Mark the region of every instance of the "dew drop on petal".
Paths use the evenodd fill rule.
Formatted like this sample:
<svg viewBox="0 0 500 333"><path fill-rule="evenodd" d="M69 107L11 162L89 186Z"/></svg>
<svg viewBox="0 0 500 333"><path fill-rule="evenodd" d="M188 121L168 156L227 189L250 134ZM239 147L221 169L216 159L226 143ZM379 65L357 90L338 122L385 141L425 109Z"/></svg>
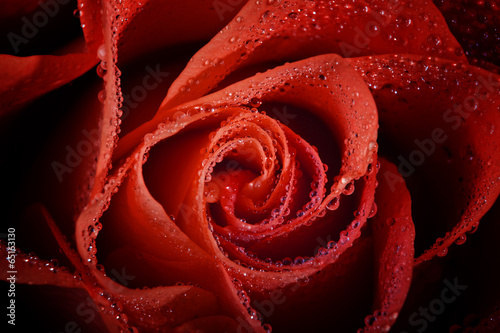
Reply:
<svg viewBox="0 0 500 333"><path fill-rule="evenodd" d="M256 108L259 107L262 103L262 102L259 98L255 97L250 100L249 104L252 108Z"/></svg>
<svg viewBox="0 0 500 333"><path fill-rule="evenodd" d="M335 197L328 203L326 207L329 210L333 210L331 211L338 209L340 202L339 197Z"/></svg>
<svg viewBox="0 0 500 333"><path fill-rule="evenodd" d="M355 187L352 181L351 183L347 184L344 190L343 189L343 194L346 195L352 195L354 193Z"/></svg>
<svg viewBox="0 0 500 333"><path fill-rule="evenodd" d="M455 244L459 245L463 245L466 242L467 238L465 234L463 235L458 238L457 239L455 242Z"/></svg>
<svg viewBox="0 0 500 333"><path fill-rule="evenodd" d="M437 255L437 256L442 257L446 256L448 252L448 248L444 248L438 252Z"/></svg>
<svg viewBox="0 0 500 333"><path fill-rule="evenodd" d="M375 202L373 202L370 213L368 217L368 218L372 218L377 212L377 206Z"/></svg>
<svg viewBox="0 0 500 333"><path fill-rule="evenodd" d="M101 44L103 45L100 45L97 51L97 55L99 59L104 60L105 60L106 54L106 48L105 44Z"/></svg>
<svg viewBox="0 0 500 333"><path fill-rule="evenodd" d="M437 46L441 44L441 39L438 35L434 34L432 34L428 36L427 41L430 45L435 46Z"/></svg>

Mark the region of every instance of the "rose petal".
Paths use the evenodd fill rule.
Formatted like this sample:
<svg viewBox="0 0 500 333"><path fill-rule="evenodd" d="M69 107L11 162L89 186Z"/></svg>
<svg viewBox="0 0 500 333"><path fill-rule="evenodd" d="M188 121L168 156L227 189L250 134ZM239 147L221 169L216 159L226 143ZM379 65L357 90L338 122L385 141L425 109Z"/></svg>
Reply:
<svg viewBox="0 0 500 333"><path fill-rule="evenodd" d="M63 287L82 287L81 282L75 278L74 274L70 273L66 268L61 268L56 265L54 261L42 260L35 255L30 255L18 252L15 256L16 257L15 268L16 283L27 284L27 283L39 285L48 284ZM12 269L9 269L7 260L2 260L2 271L0 277L0 279L6 281ZM11 255L8 248L5 244L1 244L0 251L2 258L6 258Z"/></svg>
<svg viewBox="0 0 500 333"><path fill-rule="evenodd" d="M368 83L376 99L381 121L381 139L380 144L398 165L398 170L407 180L414 206L414 217L417 233L417 253L430 245L429 241L437 243L418 257L417 262L428 260L437 254L444 255L450 245L466 232L476 228L479 220L494 202L500 191L500 156L496 148L500 142L500 117L498 111L500 100L499 90L500 78L492 73L470 66L445 60L410 56L393 55L355 59L351 60Z"/></svg>
<svg viewBox="0 0 500 333"><path fill-rule="evenodd" d="M232 2L220 1L206 1L193 0L178 2L169 2L148 0L139 2L133 1L124 1L112 4L117 20L116 42L120 44L119 61L123 64L138 56L150 53L169 46L209 39L221 29L243 5L243 1Z"/></svg>
<svg viewBox="0 0 500 333"><path fill-rule="evenodd" d="M409 2L401 1L396 4L386 1L346 2L331 4L325 1L294 2L284 1L249 1L231 22L192 58L184 71L173 84L162 105L169 108L201 96L215 88L225 77L244 66L294 60L320 54L337 53L346 57L366 55L404 52L465 60L463 54L457 56L455 51L461 48L449 31L441 14L431 1L421 1L418 6L412 7Z"/></svg>
<svg viewBox="0 0 500 333"><path fill-rule="evenodd" d="M494 69L498 72L499 68L490 64L500 65L500 47L498 46L500 23L500 7L498 3L494 1L454 1L440 0L435 2L437 6L445 18L449 28L463 48L470 62L478 66L488 69Z"/></svg>
<svg viewBox="0 0 500 333"><path fill-rule="evenodd" d="M43 332L56 332L75 331L103 333L120 331L120 328L115 326L107 326L100 313L96 305L88 293L84 290L79 288L63 287L59 287L51 285L39 285L17 284L15 289L15 318L12 326L7 324L7 320L12 320L7 316L4 328L15 327L14 331L29 332L35 330ZM1 283L1 286L8 290L8 285Z"/></svg>
<svg viewBox="0 0 500 333"><path fill-rule="evenodd" d="M411 217L411 201L410 194L406 188L403 178L399 174L395 165L381 158L381 169L379 173L380 182L376 193L377 213L371 221L375 246L376 267L375 272L379 273L376 277L377 284L373 307L376 311L365 319L366 327L360 332L387 332L396 320L405 300L410 287L413 269L414 252L413 243L415 232Z"/></svg>
<svg viewBox="0 0 500 333"><path fill-rule="evenodd" d="M471 330L471 332L478 333L492 333L497 332L500 328L500 307L497 307L493 312L481 320L481 322L475 327Z"/></svg>
<svg viewBox="0 0 500 333"><path fill-rule="evenodd" d="M42 50L46 45L50 48L53 40L59 42L63 41L64 45L56 45L57 49L50 55L31 55L27 57L19 57L7 54L0 55L0 106L2 110L0 114L4 114L10 110L17 109L21 106L77 78L94 66L97 62L96 52L97 48L101 43L100 8L95 2L88 2L86 6L82 0L79 7L82 11L81 19L85 40L78 36L65 38L74 38L67 40L55 37L48 41L42 41ZM2 8L2 15L9 14L9 20L1 19L4 24L12 23L11 27L4 27L10 34L9 40L17 56L21 46L41 43L38 37L47 29L46 24L40 25L40 19L46 18L51 25L63 25L67 28L69 20L79 21L72 15L73 9L64 4L54 1L41 4L33 2L29 5L24 4L22 8L18 8L16 4L10 3ZM21 31L17 34L18 30L12 27L19 26L19 22L23 23ZM65 29L58 29L59 32Z"/></svg>
<svg viewBox="0 0 500 333"><path fill-rule="evenodd" d="M231 332L237 332L238 327L239 327L237 322L230 318L221 316L209 316L195 319L182 325L175 328L174 333L180 333L203 330L201 331L208 333Z"/></svg>
<svg viewBox="0 0 500 333"><path fill-rule="evenodd" d="M87 0L78 0L78 7L77 12L80 20L86 43L89 54L96 54L98 48L102 45L103 41L103 28L102 24L103 20L102 15L102 5L99 1Z"/></svg>
<svg viewBox="0 0 500 333"><path fill-rule="evenodd" d="M97 62L95 55L91 55L84 53L76 53L72 54L57 56L45 55L25 57L19 57L8 55L0 55L0 102L1 114L4 114L34 99L71 81L80 76L94 66Z"/></svg>

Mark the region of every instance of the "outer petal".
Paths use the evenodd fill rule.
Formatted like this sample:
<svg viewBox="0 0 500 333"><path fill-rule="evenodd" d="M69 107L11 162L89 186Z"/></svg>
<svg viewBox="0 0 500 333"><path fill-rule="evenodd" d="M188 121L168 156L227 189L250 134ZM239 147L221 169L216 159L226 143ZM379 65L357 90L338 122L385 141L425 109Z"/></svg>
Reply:
<svg viewBox="0 0 500 333"><path fill-rule="evenodd" d="M492 205L500 192L500 153L496 148L500 143L500 115L498 111L500 103L500 78L492 73L474 67L439 59L433 59L399 55L361 58L352 60L369 85L377 102L381 123L381 137L380 144L398 165L398 170L407 180L414 204L414 217L417 233L417 253L435 242L431 249L420 255L416 262L428 260L437 254L445 255L448 247L466 232L476 228L479 220Z"/></svg>
<svg viewBox="0 0 500 333"><path fill-rule="evenodd" d="M250 1L227 26L193 57L184 71L172 86L163 103L164 106L171 107L203 95L215 88L228 75L246 66L257 65L257 70L268 67L267 63L288 61L325 53L338 53L345 57L378 54L406 52L425 55L441 56L447 58L465 60L460 46L449 31L439 11L430 1L420 1L418 6L414 6L408 1L391 2L383 1L358 1L354 4L349 1L332 2L324 1ZM456 56L456 50L462 53Z"/></svg>
<svg viewBox="0 0 500 333"><path fill-rule="evenodd" d="M45 55L41 56L19 57L8 55L0 55L0 114L3 114L32 100L71 81L80 76L87 71L97 63L97 59L95 55L91 55L84 53L77 53L68 55L54 56Z"/></svg>
<svg viewBox="0 0 500 333"><path fill-rule="evenodd" d="M438 0L440 1L434 1L443 14L450 29L462 46L470 62L478 66L494 70L498 73L499 68L491 65L500 66L500 50L499 46L500 34L500 6L498 1L470 1L466 0L458 1Z"/></svg>
<svg viewBox="0 0 500 333"><path fill-rule="evenodd" d="M489 327L494 331L498 324L496 313L500 298L500 289L497 284L500 277L500 267L492 264L492 254L500 252L500 244L496 238L500 230L498 220L500 212L500 202L497 201L481 221L481 226L473 234L467 235L468 240L463 244L464 239L457 243L463 245L450 247L448 255L444 257L431 260L416 265L413 274L412 284L403 308L394 327L397 332L404 331L423 330L435 332L492 332Z"/></svg>
<svg viewBox="0 0 500 333"><path fill-rule="evenodd" d="M117 19L116 41L121 45L118 56L120 63L126 63L135 57L157 51L162 48L207 40L217 33L239 10L245 1L232 1L220 0L214 1L204 0L174 1L154 1L149 0L140 2L134 1L123 1L112 3L116 11Z"/></svg>
<svg viewBox="0 0 500 333"><path fill-rule="evenodd" d="M41 2L25 1L29 3L18 7L13 3L3 4L2 15L9 15L8 19L3 19L1 29L8 32L7 36L10 43L9 48L2 51L9 54L0 54L0 115L17 108L77 78L94 66L97 62L97 48L102 42L99 6L94 2L86 1L81 1L79 7L82 11L81 21L85 39L81 38L81 34L66 36L61 32L74 30L72 26L78 27L78 19L73 16L73 9L70 4L53 1L45 1ZM45 50L50 54L44 55L28 52L28 57L19 57L20 48L25 46L29 47L32 45L38 46L33 50ZM46 29L52 29L54 33L47 36Z"/></svg>

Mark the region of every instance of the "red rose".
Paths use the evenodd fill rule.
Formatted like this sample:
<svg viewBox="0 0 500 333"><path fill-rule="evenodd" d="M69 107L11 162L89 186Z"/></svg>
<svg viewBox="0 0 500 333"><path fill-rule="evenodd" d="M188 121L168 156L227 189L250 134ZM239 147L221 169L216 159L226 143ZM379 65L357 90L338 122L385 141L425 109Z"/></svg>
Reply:
<svg viewBox="0 0 500 333"><path fill-rule="evenodd" d="M498 57L498 6L494 3L461 4L403 1L386 2L268 1L102 2L82 1L77 4L52 0L24 7L4 4L5 55L1 55L1 97L6 181L13 194L5 203L7 237L2 243L2 281L9 298L6 321L9 326L75 332L296 332L324 330L370 332L477 329L498 330L498 269L492 269L487 255L499 250L492 237L497 233L498 204L493 206L500 192L500 133ZM485 215L485 228L466 243L466 234L474 232ZM47 38L51 30L61 34L55 39ZM468 30L459 26L461 21L470 23ZM97 64L96 72L84 73Z"/></svg>

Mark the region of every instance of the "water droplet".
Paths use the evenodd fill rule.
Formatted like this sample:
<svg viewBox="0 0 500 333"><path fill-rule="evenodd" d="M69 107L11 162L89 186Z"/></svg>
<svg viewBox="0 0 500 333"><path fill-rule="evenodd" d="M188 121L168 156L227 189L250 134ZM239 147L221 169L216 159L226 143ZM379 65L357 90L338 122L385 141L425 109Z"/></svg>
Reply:
<svg viewBox="0 0 500 333"><path fill-rule="evenodd" d="M364 321L367 326L372 326L375 321L375 317L371 315L368 315L368 316L364 318L366 319Z"/></svg>
<svg viewBox="0 0 500 333"><path fill-rule="evenodd" d="M98 100L102 103L104 103L106 99L106 90L104 89L102 90L100 90L98 94Z"/></svg>
<svg viewBox="0 0 500 333"><path fill-rule="evenodd" d="M100 65L99 64L96 68L96 72L99 77L103 78L106 74L106 72L107 72L105 68L102 64L106 64L102 61L101 60Z"/></svg>
<svg viewBox="0 0 500 333"><path fill-rule="evenodd" d="M249 104L252 108L256 108L260 106L261 104L262 106L262 102L259 98L255 97L250 100Z"/></svg>
<svg viewBox="0 0 500 333"><path fill-rule="evenodd" d="M352 195L355 189L354 183L353 182L349 182L351 183L347 184L343 191L343 194L346 195Z"/></svg>
<svg viewBox="0 0 500 333"><path fill-rule="evenodd" d="M460 245L464 244L466 242L467 238L465 234L463 235L458 238L457 239L455 242L455 244Z"/></svg>
<svg viewBox="0 0 500 333"><path fill-rule="evenodd" d="M318 255L321 256L327 255L329 252L328 250L322 247L318 250Z"/></svg>
<svg viewBox="0 0 500 333"><path fill-rule="evenodd" d="M437 46L441 44L441 39L438 35L434 34L432 34L428 36L427 41L430 45L435 46Z"/></svg>
<svg viewBox="0 0 500 333"><path fill-rule="evenodd" d="M442 257L446 256L448 252L448 248L444 248L438 252L437 255L437 256Z"/></svg>
<svg viewBox="0 0 500 333"><path fill-rule="evenodd" d="M377 206L375 202L373 202L370 213L368 217L368 218L372 218L377 212Z"/></svg>
<svg viewBox="0 0 500 333"><path fill-rule="evenodd" d="M213 203L219 201L220 197L220 189L218 185L213 182L209 182L206 184L204 193L205 199L208 203Z"/></svg>
<svg viewBox="0 0 500 333"><path fill-rule="evenodd" d="M461 47L457 47L455 50L455 55L459 57L463 56L464 54L464 52L462 48Z"/></svg>
<svg viewBox="0 0 500 333"><path fill-rule="evenodd" d="M272 332L272 328L271 325L266 323L267 324L263 324L262 327L265 331L266 333L270 333Z"/></svg>
<svg viewBox="0 0 500 333"><path fill-rule="evenodd" d="M334 210L338 209L340 202L340 201L339 197L335 197L327 204L326 208L330 210Z"/></svg>
<svg viewBox="0 0 500 333"><path fill-rule="evenodd" d="M105 60L106 56L106 48L105 44L101 44L103 45L100 45L97 51L97 55L99 59L104 60Z"/></svg>
<svg viewBox="0 0 500 333"><path fill-rule="evenodd" d="M339 243L340 244L342 245L348 242L349 241L349 237L346 236L346 232L344 231L340 234Z"/></svg>
<svg viewBox="0 0 500 333"><path fill-rule="evenodd" d="M471 228L469 232L467 233L471 234L475 233L477 231L479 223L475 223Z"/></svg>
<svg viewBox="0 0 500 333"><path fill-rule="evenodd" d="M467 111L473 111L477 109L478 105L478 103L475 97L471 96L468 96L464 101L464 106Z"/></svg>
<svg viewBox="0 0 500 333"><path fill-rule="evenodd" d="M396 223L396 219L394 218L388 218L386 221L386 225L390 227L395 225Z"/></svg>

